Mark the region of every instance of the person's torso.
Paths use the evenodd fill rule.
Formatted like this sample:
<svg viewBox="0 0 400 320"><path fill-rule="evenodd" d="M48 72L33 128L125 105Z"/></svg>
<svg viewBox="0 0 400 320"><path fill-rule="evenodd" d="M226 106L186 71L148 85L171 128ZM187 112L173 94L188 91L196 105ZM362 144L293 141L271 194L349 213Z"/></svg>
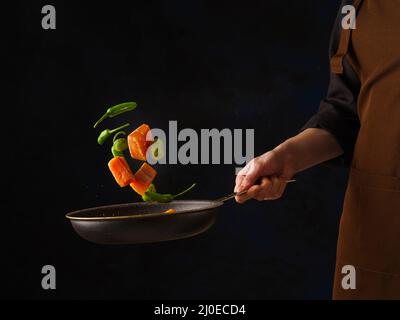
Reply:
<svg viewBox="0 0 400 320"><path fill-rule="evenodd" d="M361 87L358 102L358 111L361 125L354 153L353 166L360 170L375 174L400 177L400 0L364 0L360 6L356 22L356 30L352 31L350 54L350 61L359 77L361 82Z"/></svg>

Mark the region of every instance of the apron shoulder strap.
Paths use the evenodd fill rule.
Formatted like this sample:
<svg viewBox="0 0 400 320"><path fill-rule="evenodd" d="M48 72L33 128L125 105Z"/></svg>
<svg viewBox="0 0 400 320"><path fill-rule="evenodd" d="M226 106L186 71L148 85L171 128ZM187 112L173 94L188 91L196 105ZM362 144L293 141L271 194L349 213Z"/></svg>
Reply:
<svg viewBox="0 0 400 320"><path fill-rule="evenodd" d="M342 74L343 72L343 60L346 55L348 51L351 35L352 29L343 29L342 27L338 48L336 54L332 57L330 61L331 71L332 72L336 74ZM362 0L354 0L354 5L356 12L357 12L362 2Z"/></svg>

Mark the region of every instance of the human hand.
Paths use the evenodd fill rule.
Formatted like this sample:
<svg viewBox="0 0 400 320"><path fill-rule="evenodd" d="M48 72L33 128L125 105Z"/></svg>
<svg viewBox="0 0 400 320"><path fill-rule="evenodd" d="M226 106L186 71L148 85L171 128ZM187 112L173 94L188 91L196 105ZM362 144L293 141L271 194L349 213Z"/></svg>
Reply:
<svg viewBox="0 0 400 320"><path fill-rule="evenodd" d="M243 203L252 198L259 201L270 200L274 200L280 198L284 192L288 180L290 180L295 173L290 163L290 157L286 154L284 150L274 149L250 161L238 174L236 178L235 192L240 192L245 190L249 190L245 194L234 197L238 203Z"/></svg>

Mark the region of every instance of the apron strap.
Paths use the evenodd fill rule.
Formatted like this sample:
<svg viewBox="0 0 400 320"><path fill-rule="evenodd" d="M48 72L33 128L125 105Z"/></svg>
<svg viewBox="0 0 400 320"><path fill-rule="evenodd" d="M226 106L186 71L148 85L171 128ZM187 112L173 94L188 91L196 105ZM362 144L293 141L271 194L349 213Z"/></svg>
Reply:
<svg viewBox="0 0 400 320"><path fill-rule="evenodd" d="M330 61L331 71L336 74L342 74L343 72L343 60L348 51L351 35L352 29L343 29L342 27L342 33L341 31L340 38L338 48L336 54L332 57ZM354 0L354 6L356 11L356 13L362 1L362 0Z"/></svg>

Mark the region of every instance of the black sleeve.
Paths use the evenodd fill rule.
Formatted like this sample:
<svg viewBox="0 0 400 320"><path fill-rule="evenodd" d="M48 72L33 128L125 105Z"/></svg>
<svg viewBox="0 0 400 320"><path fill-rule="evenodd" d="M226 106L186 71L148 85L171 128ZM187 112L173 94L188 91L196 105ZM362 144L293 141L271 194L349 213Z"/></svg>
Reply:
<svg viewBox="0 0 400 320"><path fill-rule="evenodd" d="M308 128L321 128L331 133L336 139L344 151L343 155L328 162L336 165L349 166L351 163L355 144L360 126L359 118L357 112L357 103L360 87L360 82L356 74L345 57L343 61L344 74L336 74L331 72L329 85L327 95L321 102L318 112L303 126L302 131ZM336 20L335 26L331 36L330 49L330 58L335 54L339 43L341 28L340 13Z"/></svg>

